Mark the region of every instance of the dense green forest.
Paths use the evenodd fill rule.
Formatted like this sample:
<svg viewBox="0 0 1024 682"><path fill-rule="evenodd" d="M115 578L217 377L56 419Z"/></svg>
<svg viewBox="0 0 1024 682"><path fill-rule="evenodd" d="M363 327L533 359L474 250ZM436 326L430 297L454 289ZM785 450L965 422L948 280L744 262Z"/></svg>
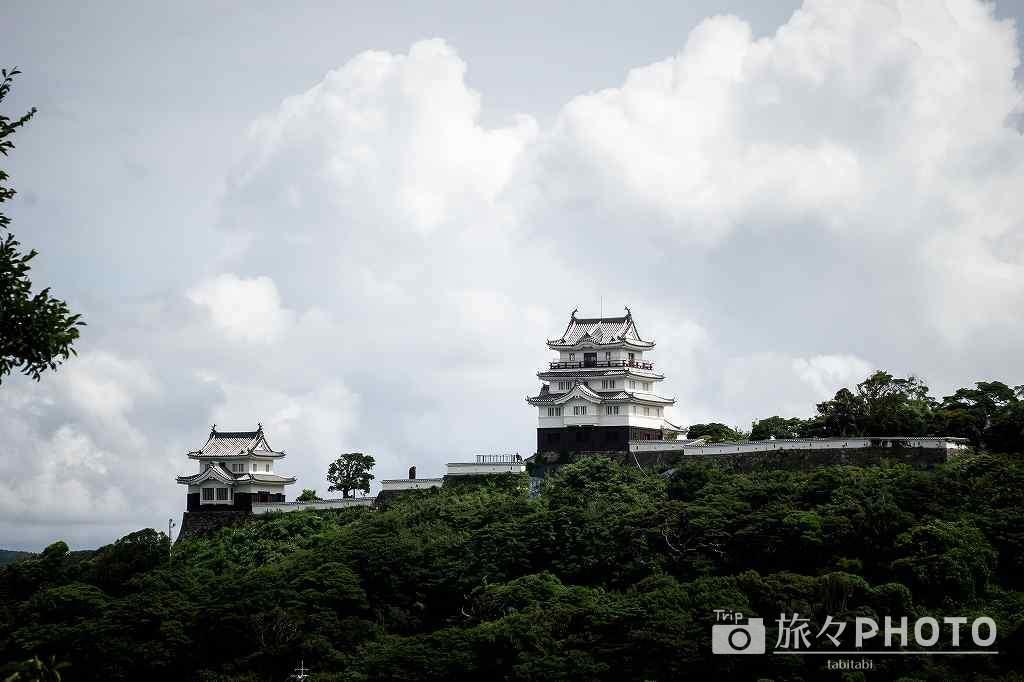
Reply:
<svg viewBox="0 0 1024 682"><path fill-rule="evenodd" d="M561 468L536 499L527 498L525 478L513 475L400 496L384 510L354 509L333 513L302 512L267 518L168 548L167 536L152 530L138 531L90 554L69 554L63 542L0 570L0 659L10 661L57 656L65 680L281 680L302 658L320 680L621 679L860 679L861 672L825 673L822 657L712 655L709 647L714 608L762 616L774 642L773 622L783 610L809 616L814 623L855 616L990 616L998 623L1000 656L878 657L872 679L1004 679L1019 668L1024 642L1024 467L1015 456L971 454L926 471L897 464L875 468L827 467L808 472L774 470L742 474L694 464L678 467L670 478L592 457Z"/></svg>

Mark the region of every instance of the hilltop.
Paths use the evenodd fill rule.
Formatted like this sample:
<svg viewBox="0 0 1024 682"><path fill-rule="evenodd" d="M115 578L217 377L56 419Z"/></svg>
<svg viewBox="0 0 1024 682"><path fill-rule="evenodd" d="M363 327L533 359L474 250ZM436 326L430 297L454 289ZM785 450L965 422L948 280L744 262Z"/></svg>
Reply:
<svg viewBox="0 0 1024 682"><path fill-rule="evenodd" d="M365 508L272 516L169 548L165 535L142 530L88 555L72 556L60 542L37 556L0 569L0 589L7 604L0 622L0 660L21 660L35 653L70 662L65 680L280 680L302 658L321 680L416 679L671 679L717 675L798 679L822 675L820 657L714 656L709 651L713 609L731 609L772 621L781 610L801 612L819 623L827 615L988 615L998 623L1001 650L1019 653L1024 605L1024 466L1014 456L970 455L925 471L902 466L737 473L695 465L679 467L669 479L598 458L563 466L536 500L526 497L526 478L519 475L402 495L380 512ZM1015 653L994 657L888 657L877 662L887 679L906 675L950 679L975 671L997 676L1018 668Z"/></svg>
<svg viewBox="0 0 1024 682"><path fill-rule="evenodd" d="M34 553L25 551L2 549L0 549L0 566L6 565L15 561L36 555Z"/></svg>

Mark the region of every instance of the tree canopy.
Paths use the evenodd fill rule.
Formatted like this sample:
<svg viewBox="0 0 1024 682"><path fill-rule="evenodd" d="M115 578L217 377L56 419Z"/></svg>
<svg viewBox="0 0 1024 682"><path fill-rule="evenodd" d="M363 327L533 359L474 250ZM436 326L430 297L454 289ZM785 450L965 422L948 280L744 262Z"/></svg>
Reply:
<svg viewBox="0 0 1024 682"><path fill-rule="evenodd" d="M48 287L33 294L33 284L29 277L30 263L38 254L34 249L27 252L20 251L21 244L10 231L10 218L0 211L0 384L7 375L16 370L37 380L45 370L55 370L59 364L76 352L72 345L79 337L79 327L85 325L78 314L72 314L66 303L51 296ZM0 154L7 156L14 147L12 135L35 115L37 109L33 108L19 117L12 118L0 113ZM0 103L8 96L14 79L20 72L16 69L0 70ZM0 168L0 204L12 199L17 192L6 184L9 177L6 171Z"/></svg>
<svg viewBox="0 0 1024 682"><path fill-rule="evenodd" d="M370 455L358 452L344 453L328 466L327 480L330 484L328 491L333 492L341 492L344 498L350 497L351 493L359 491L368 494L370 490L370 481L375 478L371 471L375 464L375 459Z"/></svg>
<svg viewBox="0 0 1024 682"><path fill-rule="evenodd" d="M714 422L709 423L700 423L691 425L687 430L686 438L703 438L709 442L717 442L742 440L746 438L747 434L738 429L730 427L722 423Z"/></svg>
<svg viewBox="0 0 1024 682"><path fill-rule="evenodd" d="M831 399L818 403L815 415L807 419L772 416L755 422L750 434L750 439L823 437L888 436L954 436L968 438L974 446L994 452L1024 452L1024 386L1012 387L1000 381L980 381L970 388L961 388L939 400L930 395L927 385L918 377L901 378L884 371L877 371L851 389L841 387ZM687 434L710 432L708 440L727 440L725 426L720 424L697 424Z"/></svg>

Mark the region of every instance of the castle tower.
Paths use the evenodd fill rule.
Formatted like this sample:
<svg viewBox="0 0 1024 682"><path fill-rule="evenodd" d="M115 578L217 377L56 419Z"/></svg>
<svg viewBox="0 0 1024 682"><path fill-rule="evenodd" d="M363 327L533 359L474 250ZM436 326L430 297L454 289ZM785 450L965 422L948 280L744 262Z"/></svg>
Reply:
<svg viewBox="0 0 1024 682"><path fill-rule="evenodd" d="M657 384L664 379L643 356L656 345L639 335L630 311L627 307L625 316L608 318L577 318L575 309L561 338L547 341L548 348L558 352L558 359L537 374L542 383L539 395L527 398L527 402L538 408L537 452L576 452L629 451L629 440L661 440L675 437L681 430L667 419L667 408L675 403L674 399L657 395Z"/></svg>
<svg viewBox="0 0 1024 682"><path fill-rule="evenodd" d="M198 462L198 474L177 477L177 483L188 486L187 511L212 510L236 510L251 511L253 503L285 502L285 486L295 482L296 478L275 472L276 462L286 456L283 451L274 451L269 445L260 423L257 430L239 432L217 431L214 424L206 443L200 450L188 452L187 457Z"/></svg>

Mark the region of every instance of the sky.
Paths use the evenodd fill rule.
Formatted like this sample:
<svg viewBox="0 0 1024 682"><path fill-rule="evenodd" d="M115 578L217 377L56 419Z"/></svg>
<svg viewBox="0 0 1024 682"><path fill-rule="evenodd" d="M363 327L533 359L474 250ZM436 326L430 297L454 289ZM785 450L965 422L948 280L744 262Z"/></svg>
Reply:
<svg viewBox="0 0 1024 682"><path fill-rule="evenodd" d="M748 2L570 4L412 3L16 3L5 6L4 62L23 71L4 107L8 115L39 107L4 164L20 194L5 206L18 239L41 252L31 273L87 320L76 357L38 383L9 376L0 389L0 547L36 550L60 538L77 548L93 548L139 528L180 523L186 495L174 476L194 471L184 453L202 446L213 423L225 431L265 427L272 446L289 454L278 468L324 495L326 465L342 451L374 454L377 479L401 477L412 464L425 476L479 453L533 452L537 412L523 401L540 387L535 374L551 356L543 341L560 336L574 307L588 316L631 308L641 334L658 342L653 358L680 425L714 420L741 426L773 414L808 417L818 403L877 369L922 376L938 397L982 379L1024 384L1024 228L1020 2Z"/></svg>

